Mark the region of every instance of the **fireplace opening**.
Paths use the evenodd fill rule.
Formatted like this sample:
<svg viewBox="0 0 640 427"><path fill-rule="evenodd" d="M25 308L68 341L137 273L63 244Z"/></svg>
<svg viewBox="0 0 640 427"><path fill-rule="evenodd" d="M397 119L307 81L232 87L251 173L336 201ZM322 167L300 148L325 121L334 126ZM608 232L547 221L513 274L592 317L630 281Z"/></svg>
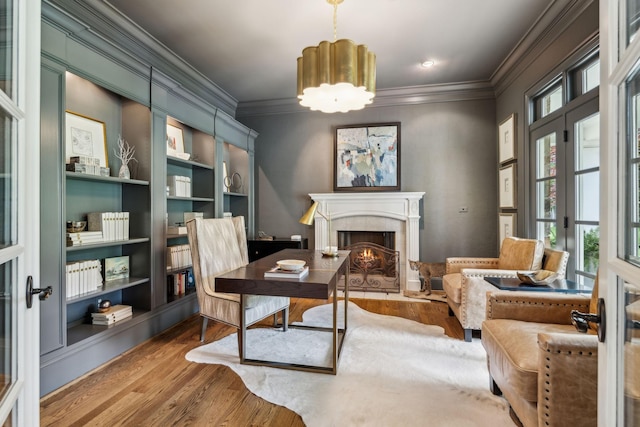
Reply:
<svg viewBox="0 0 640 427"><path fill-rule="evenodd" d="M399 264L399 252L395 250L395 232L384 231L380 232L374 231L338 231L338 249L351 250L350 259L350 278L349 282L350 290L361 291L391 292L400 293Z"/></svg>

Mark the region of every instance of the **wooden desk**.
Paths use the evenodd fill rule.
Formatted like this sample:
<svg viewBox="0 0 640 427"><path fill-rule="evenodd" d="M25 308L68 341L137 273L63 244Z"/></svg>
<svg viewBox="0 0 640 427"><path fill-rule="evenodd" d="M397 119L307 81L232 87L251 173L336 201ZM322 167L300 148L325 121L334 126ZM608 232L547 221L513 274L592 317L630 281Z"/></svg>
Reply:
<svg viewBox="0 0 640 427"><path fill-rule="evenodd" d="M241 363L245 364L262 365L290 369L336 374L343 343L347 328L349 269L349 251L339 251L339 257L324 257L320 251L297 249L286 249L253 262L247 265L217 277L215 287L218 292L241 294L241 322L239 334ZM331 367L284 363L251 359L247 359L245 348L246 338L245 295L263 295L318 299L328 299L333 296L333 327L311 327L291 324L289 327L333 332L332 349L332 363ZM276 260L295 259L304 260L309 267L309 273L305 278L297 279L264 278L264 273L276 265ZM344 328L338 328L338 307L337 288L340 277L344 276L345 287L344 310Z"/></svg>

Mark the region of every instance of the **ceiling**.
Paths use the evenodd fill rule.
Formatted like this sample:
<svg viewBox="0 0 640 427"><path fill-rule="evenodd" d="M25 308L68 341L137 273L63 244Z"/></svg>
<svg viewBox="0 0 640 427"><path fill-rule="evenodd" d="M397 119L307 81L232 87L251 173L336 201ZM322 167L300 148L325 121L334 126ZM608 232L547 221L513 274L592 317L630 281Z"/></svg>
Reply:
<svg viewBox="0 0 640 427"><path fill-rule="evenodd" d="M325 0L166 0L108 0L108 2L240 102L296 98L296 60L304 47L316 45L323 40L333 41L333 6ZM360 44L365 44L377 55L377 88L381 89L488 80L553 0L346 0L338 6L337 38L349 38ZM428 58L436 63L432 68L421 67L420 63Z"/></svg>

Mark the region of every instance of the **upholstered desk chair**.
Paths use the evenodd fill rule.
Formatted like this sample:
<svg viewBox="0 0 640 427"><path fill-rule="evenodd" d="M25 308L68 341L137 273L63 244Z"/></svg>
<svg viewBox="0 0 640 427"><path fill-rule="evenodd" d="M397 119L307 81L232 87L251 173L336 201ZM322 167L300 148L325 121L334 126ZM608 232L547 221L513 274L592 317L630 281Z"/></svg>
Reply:
<svg viewBox="0 0 640 427"><path fill-rule="evenodd" d="M464 330L465 341L472 341L472 330L480 330L485 317L486 305L486 293L498 291L494 286L484 280L485 276L515 278L517 272L531 271L543 268L557 272L561 279L565 277L568 253L549 249L545 250L543 241L513 237L508 237L503 240L498 258L479 258L455 257L446 259L446 273L443 277L443 287L445 291L450 312L456 316ZM547 253L544 267L542 260Z"/></svg>
<svg viewBox="0 0 640 427"><path fill-rule="evenodd" d="M200 313L202 318L201 341L204 341L205 333L208 319L219 321L237 328L240 328L240 295L234 294L215 292L215 278L219 275L248 264L247 242L243 216L232 218L196 219L187 222L187 229ZM288 319L289 297L283 297L248 295L246 299L246 320L247 327L272 315L276 324L278 312L282 312L282 319L283 329L287 329Z"/></svg>
<svg viewBox="0 0 640 427"><path fill-rule="evenodd" d="M597 358L598 342L596 332L597 325L590 323L586 334L579 333L572 324L570 311L575 310L585 313L597 313L597 278L592 296L534 292L507 292L488 294L487 317L482 326L482 343L487 353L491 390L495 394L504 396L523 426L597 426Z"/></svg>

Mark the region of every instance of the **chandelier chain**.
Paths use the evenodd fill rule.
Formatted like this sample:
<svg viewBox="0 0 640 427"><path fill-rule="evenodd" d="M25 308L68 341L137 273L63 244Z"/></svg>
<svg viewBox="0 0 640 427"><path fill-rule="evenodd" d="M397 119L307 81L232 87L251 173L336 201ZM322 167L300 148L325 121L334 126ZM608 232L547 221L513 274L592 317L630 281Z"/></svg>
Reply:
<svg viewBox="0 0 640 427"><path fill-rule="evenodd" d="M333 2L334 9L333 14L333 27L334 43L337 39L337 16L338 2L339 1L335 0Z"/></svg>

